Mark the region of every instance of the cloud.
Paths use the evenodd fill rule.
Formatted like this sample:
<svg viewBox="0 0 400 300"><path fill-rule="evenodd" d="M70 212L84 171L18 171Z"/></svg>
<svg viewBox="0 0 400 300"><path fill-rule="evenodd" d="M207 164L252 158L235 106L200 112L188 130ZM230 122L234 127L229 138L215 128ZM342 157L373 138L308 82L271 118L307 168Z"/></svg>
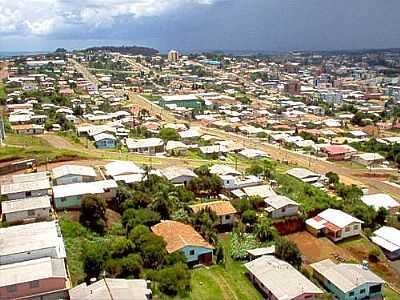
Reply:
<svg viewBox="0 0 400 300"><path fill-rule="evenodd" d="M8 0L0 0L0 33L7 35L21 35L44 36L55 34L70 30L81 30L87 32L92 32L104 28L111 28L122 19L128 18L135 20L146 17L155 17L162 16L177 11L182 7L197 6L209 6L224 0L24 0L16 0L12 1Z"/></svg>

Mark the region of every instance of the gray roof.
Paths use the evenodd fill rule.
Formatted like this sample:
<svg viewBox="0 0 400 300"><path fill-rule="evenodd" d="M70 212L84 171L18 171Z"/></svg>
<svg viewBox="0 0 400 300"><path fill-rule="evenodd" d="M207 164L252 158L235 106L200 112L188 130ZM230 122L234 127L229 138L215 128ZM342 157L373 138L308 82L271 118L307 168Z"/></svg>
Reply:
<svg viewBox="0 0 400 300"><path fill-rule="evenodd" d="M65 257L65 250L62 236L57 221L52 221L50 222L43 222L0 228L0 264L1 262L1 256L9 255L46 248L55 248L59 249L60 258Z"/></svg>
<svg viewBox="0 0 400 300"><path fill-rule="evenodd" d="M385 281L368 269L364 269L363 266L356 264L346 264L348 263L335 264L331 259L327 259L310 265L311 267L338 288L345 293L349 292L358 287L364 284L370 283L371 284L383 284Z"/></svg>
<svg viewBox="0 0 400 300"><path fill-rule="evenodd" d="M93 168L88 166L72 165L62 165L64 166L57 167L52 170L52 174L55 179L68 175L76 175L92 177L96 177L96 173L94 169Z"/></svg>
<svg viewBox="0 0 400 300"><path fill-rule="evenodd" d="M105 189L110 189L114 188L115 190L118 186L114 180L101 180L103 181L88 182L84 182L62 185L58 185L53 187L53 194L54 198L60 198L65 197L85 195L94 194L103 194L105 191Z"/></svg>
<svg viewBox="0 0 400 300"><path fill-rule="evenodd" d="M168 179L168 180L172 180L178 177L184 176L187 177L197 177L197 176L192 170L187 168L179 167L172 166L161 170L162 175Z"/></svg>
<svg viewBox="0 0 400 300"><path fill-rule="evenodd" d="M265 202L270 206L275 209L279 209L287 206L290 205L298 206L299 204L296 202L285 196L279 195L275 195L265 199Z"/></svg>
<svg viewBox="0 0 400 300"><path fill-rule="evenodd" d="M95 300L99 299L104 300L147 300L148 296L152 294L151 290L147 288L147 284L146 280L140 279L111 279L107 278L98 281L88 286L84 283L73 288L69 291L70 299L73 300Z"/></svg>
<svg viewBox="0 0 400 300"><path fill-rule="evenodd" d="M289 170L285 173L296 178L304 181L308 178L315 178L317 179L321 177L321 175L313 172L307 169L301 168L293 168Z"/></svg>
<svg viewBox="0 0 400 300"><path fill-rule="evenodd" d="M48 179L44 179L30 182L24 182L14 183L2 184L0 187L1 195L5 195L22 192L33 191L41 190L50 189L50 183Z"/></svg>
<svg viewBox="0 0 400 300"><path fill-rule="evenodd" d="M67 275L64 260L55 258L45 257L47 258L42 258L28 261L11 264L4 265L0 266L0 287L28 282L38 280L50 278L65 278L67 281Z"/></svg>
<svg viewBox="0 0 400 300"><path fill-rule="evenodd" d="M38 209L46 208L50 208L51 207L50 198L49 196L43 196L39 197L36 197L20 199L16 200L4 201L1 204L2 209L2 213L4 214L22 211Z"/></svg>
<svg viewBox="0 0 400 300"><path fill-rule="evenodd" d="M273 256L266 255L258 258L245 264L245 267L279 300L287 300L295 298L306 293L311 294L321 294L324 292L292 266L286 262L278 259Z"/></svg>
<svg viewBox="0 0 400 300"><path fill-rule="evenodd" d="M40 180L48 179L47 173L45 172L36 172L38 173L23 174L13 175L12 178L12 183L33 182L36 181L42 181Z"/></svg>
<svg viewBox="0 0 400 300"><path fill-rule="evenodd" d="M247 187L243 188L243 190L247 196L258 196L264 199L268 197L271 197L276 195L276 193L272 190L270 186L266 185L256 185L258 186Z"/></svg>

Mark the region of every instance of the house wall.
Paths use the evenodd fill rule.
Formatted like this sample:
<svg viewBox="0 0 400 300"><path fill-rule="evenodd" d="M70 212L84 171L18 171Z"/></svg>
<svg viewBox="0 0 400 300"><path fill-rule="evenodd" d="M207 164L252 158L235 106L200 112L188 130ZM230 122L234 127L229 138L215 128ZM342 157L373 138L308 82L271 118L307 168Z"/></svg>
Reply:
<svg viewBox="0 0 400 300"><path fill-rule="evenodd" d="M31 296L50 292L65 289L66 287L66 278L48 278L46 279L38 280L40 286L33 288L30 286L31 282L22 283L16 285L16 292L8 292L7 286L3 287L0 287L0 299L15 299L15 298Z"/></svg>
<svg viewBox="0 0 400 300"><path fill-rule="evenodd" d="M30 260L43 258L48 257L58 257L58 252L56 247L54 245L54 247L31 250L19 253L13 253L8 255L0 256L0 265L10 264L15 263L22 262Z"/></svg>
<svg viewBox="0 0 400 300"><path fill-rule="evenodd" d="M213 250L208 248L193 246L187 246L181 249L181 250L185 255L188 263L191 262L197 261L200 255L208 253L213 253ZM190 251L194 250L194 254L192 254L191 256Z"/></svg>
<svg viewBox="0 0 400 300"><path fill-rule="evenodd" d="M289 205L285 207L274 211L271 213L271 217L274 218L280 218L292 216L297 215L299 210L299 207L294 205Z"/></svg>
<svg viewBox="0 0 400 300"><path fill-rule="evenodd" d="M66 197L56 198L54 200L55 208L58 210L62 209L71 208L79 208L81 204L81 199L87 195L77 195L75 196Z"/></svg>
<svg viewBox="0 0 400 300"><path fill-rule="evenodd" d="M321 282L328 291L332 293L340 300L352 300L363 299L367 297L378 297L382 296L382 292L374 293L370 293L369 288L374 285L368 284L363 284L359 286L351 291L345 293L337 287L335 285L322 275L314 271L314 275L315 274L317 279ZM362 290L364 290L363 294Z"/></svg>
<svg viewBox="0 0 400 300"><path fill-rule="evenodd" d="M105 139L95 142L96 147L100 149L106 149L115 148L116 144L115 140L111 139Z"/></svg>
<svg viewBox="0 0 400 300"><path fill-rule="evenodd" d="M25 220L31 219L40 220L44 220L48 218L49 216L50 211L50 207L46 208L41 208L32 210L28 210L15 212L4 214L5 216L5 221L8 223L16 223L21 222Z"/></svg>
<svg viewBox="0 0 400 300"><path fill-rule="evenodd" d="M360 223L353 223L349 225L342 229L342 233L340 238L337 240L339 240L354 236L361 234L362 229L361 229L362 227Z"/></svg>
<svg viewBox="0 0 400 300"><path fill-rule="evenodd" d="M41 190L35 190L29 191L32 193L29 196L27 192L21 192L9 194L7 196L9 200L13 200L22 199L30 197L39 197L48 195L48 189L45 189Z"/></svg>
<svg viewBox="0 0 400 300"><path fill-rule="evenodd" d="M194 177L188 176L180 176L175 178L169 181L172 183L175 184L185 184L185 185L191 182L193 178Z"/></svg>
<svg viewBox="0 0 400 300"><path fill-rule="evenodd" d="M235 214L227 214L229 215L224 215L219 217L220 219L220 224L223 225L230 225L234 224L235 220Z"/></svg>
<svg viewBox="0 0 400 300"><path fill-rule="evenodd" d="M56 179L55 181L56 185L63 185L75 183L86 182L93 182L97 178L89 176L84 176L72 174L70 174Z"/></svg>
<svg viewBox="0 0 400 300"><path fill-rule="evenodd" d="M391 260L396 260L400 258L400 250L392 252L390 252L382 248L383 251L386 256Z"/></svg>

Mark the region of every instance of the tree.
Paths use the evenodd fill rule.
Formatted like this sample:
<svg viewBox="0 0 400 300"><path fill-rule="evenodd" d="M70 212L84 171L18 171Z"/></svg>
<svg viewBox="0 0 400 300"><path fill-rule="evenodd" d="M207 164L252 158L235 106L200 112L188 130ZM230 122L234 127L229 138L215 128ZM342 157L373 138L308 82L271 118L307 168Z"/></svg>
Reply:
<svg viewBox="0 0 400 300"><path fill-rule="evenodd" d="M167 295L172 296L181 295L179 296L184 296L190 291L191 285L190 287L191 275L187 265L179 263L174 266L167 267L157 272L154 279L159 283L159 288L161 292Z"/></svg>
<svg viewBox="0 0 400 300"><path fill-rule="evenodd" d="M388 212L384 207L380 207L377 212L374 220L375 224L384 225L386 220L387 215L388 217Z"/></svg>
<svg viewBox="0 0 400 300"><path fill-rule="evenodd" d="M130 208L125 210L122 216L122 223L125 228L127 228L127 232L134 228L138 225L142 225L151 226L157 224L160 220L161 219L159 214L149 209L136 209Z"/></svg>
<svg viewBox="0 0 400 300"><path fill-rule="evenodd" d="M326 176L328 179L329 184L334 184L334 185L339 183L340 180L338 175L336 173L332 172L328 172L327 174L326 172Z"/></svg>
<svg viewBox="0 0 400 300"><path fill-rule="evenodd" d="M172 140L177 141L181 139L179 135L175 129L173 128L161 128L159 132L158 137L165 141L165 142L170 141Z"/></svg>
<svg viewBox="0 0 400 300"><path fill-rule="evenodd" d="M250 210L246 210L242 215L242 222L246 224L254 224L257 219L256 212L254 210L248 209Z"/></svg>
<svg viewBox="0 0 400 300"><path fill-rule="evenodd" d="M99 274L104 270L105 266L105 262L108 255L107 248L103 243L98 243L88 242L83 245L82 257L83 265L84 270L86 274L86 279L89 280L92 278L98 278Z"/></svg>
<svg viewBox="0 0 400 300"><path fill-rule="evenodd" d="M219 241L216 246L216 262L217 264L221 264L224 263L224 250L223 246Z"/></svg>
<svg viewBox="0 0 400 300"><path fill-rule="evenodd" d="M280 238L276 243L275 248L275 253L276 257L285 261L289 263L295 267L295 268L300 269L302 263L302 259L301 254L296 244L293 242L289 240L284 238Z"/></svg>
<svg viewBox="0 0 400 300"><path fill-rule="evenodd" d="M279 235L277 231L272 225L270 219L264 216L259 218L256 225L255 224L255 229L254 233L255 233L257 238L260 242L271 241L275 239L275 237Z"/></svg>
<svg viewBox="0 0 400 300"><path fill-rule="evenodd" d="M208 208L205 208L194 214L192 218L192 224L195 230L199 232L203 237L211 243L216 243L217 241L217 231L216 229L219 223L219 219L217 215L212 211Z"/></svg>
<svg viewBox="0 0 400 300"><path fill-rule="evenodd" d="M86 227L91 229L96 232L101 234L104 233L106 225L106 204L105 200L95 196L87 196L82 199L80 213L80 223Z"/></svg>

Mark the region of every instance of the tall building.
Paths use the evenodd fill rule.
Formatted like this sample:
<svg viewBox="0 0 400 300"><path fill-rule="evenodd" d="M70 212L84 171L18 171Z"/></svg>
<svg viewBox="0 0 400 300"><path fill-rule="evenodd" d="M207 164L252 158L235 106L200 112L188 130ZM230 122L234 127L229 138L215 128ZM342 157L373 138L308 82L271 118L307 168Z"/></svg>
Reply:
<svg viewBox="0 0 400 300"><path fill-rule="evenodd" d="M180 55L178 51L176 50L170 50L168 54L168 60L171 61L175 62L179 60Z"/></svg>

